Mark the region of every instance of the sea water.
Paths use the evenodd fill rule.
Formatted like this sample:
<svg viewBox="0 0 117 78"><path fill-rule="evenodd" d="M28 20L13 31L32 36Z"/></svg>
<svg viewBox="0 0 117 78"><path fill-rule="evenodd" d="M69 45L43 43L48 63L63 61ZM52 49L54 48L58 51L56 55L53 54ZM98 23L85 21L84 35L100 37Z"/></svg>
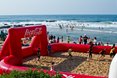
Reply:
<svg viewBox="0 0 117 78"><path fill-rule="evenodd" d="M80 35L84 36L85 33L88 37L92 38L97 37L97 41L102 41L103 43L107 43L107 42L111 44L116 43L117 43L117 15L8 15L4 16L6 15L1 15L0 18L0 25L3 26L5 24L11 25L14 24L22 24L20 25L29 24L35 24L35 25L39 24L43 24L47 26L47 30L49 33L50 34L57 36L55 37L59 37L63 36L65 41L66 39L66 37L69 36L71 37L72 41L76 41L77 42Z"/></svg>

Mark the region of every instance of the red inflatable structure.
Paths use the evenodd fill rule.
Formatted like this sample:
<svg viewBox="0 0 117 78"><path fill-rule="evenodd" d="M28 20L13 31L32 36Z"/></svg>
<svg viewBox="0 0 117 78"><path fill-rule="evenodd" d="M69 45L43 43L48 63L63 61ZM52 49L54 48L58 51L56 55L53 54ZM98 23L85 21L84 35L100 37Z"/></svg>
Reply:
<svg viewBox="0 0 117 78"><path fill-rule="evenodd" d="M67 52L70 47L74 52L82 52L87 53L89 49L90 45L86 44L88 45L81 44L77 44L71 43L72 44L64 43L53 43L55 44L51 44L52 48L52 52L54 53L55 52ZM98 54L99 54L100 51L104 49L106 49L106 53L105 54L109 55L110 54L111 46L94 46L93 49L93 53ZM115 47L115 52L117 52L117 47Z"/></svg>
<svg viewBox="0 0 117 78"><path fill-rule="evenodd" d="M41 56L46 56L48 55L47 46L48 46L47 35L46 26L44 25L40 26L35 26L27 27L17 28L13 28L9 29L7 38L6 39L0 53L0 69L2 72L16 70L21 70L21 71L26 70L29 68L27 67L23 67L22 64L23 58L25 58L36 54L38 48L40 48L41 51L40 51ZM61 52L68 51L69 48L71 48L74 50L72 51L83 52L87 52L89 48L89 45L70 44L64 43L58 43L54 44L51 44L53 54L55 52ZM106 77L90 76L86 75L74 74L63 72L59 72L62 74L63 74L63 78L68 78L64 76L64 75L69 76L71 77L69 78L106 78ZM22 38L26 37L24 38L29 37L33 37L31 44L27 47L26 48L22 48L21 38ZM95 53L99 53L99 51L105 48L106 48L106 52L108 52L105 54L109 54L109 52L111 48L110 46L95 46L97 47L93 47L95 48L93 49ZM50 73L54 72L55 71L50 71ZM47 71L45 70L44 70L45 72Z"/></svg>

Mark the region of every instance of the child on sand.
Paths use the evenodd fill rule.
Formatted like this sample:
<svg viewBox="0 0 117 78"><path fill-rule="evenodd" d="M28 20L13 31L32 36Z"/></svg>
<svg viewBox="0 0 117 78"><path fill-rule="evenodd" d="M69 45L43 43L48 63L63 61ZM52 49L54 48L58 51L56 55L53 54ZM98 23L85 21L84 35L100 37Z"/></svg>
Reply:
<svg viewBox="0 0 117 78"><path fill-rule="evenodd" d="M105 57L106 49L105 48L98 53L101 54L100 59L103 59Z"/></svg>
<svg viewBox="0 0 117 78"><path fill-rule="evenodd" d="M111 58L115 56L115 45L114 43L110 51L110 56Z"/></svg>
<svg viewBox="0 0 117 78"><path fill-rule="evenodd" d="M50 71L54 71L54 62L51 63Z"/></svg>
<svg viewBox="0 0 117 78"><path fill-rule="evenodd" d="M89 59L92 59L92 51L93 53L92 49L93 51L93 46L94 46L93 42L90 42L90 47L88 53L89 51Z"/></svg>
<svg viewBox="0 0 117 78"><path fill-rule="evenodd" d="M40 59L40 48L38 48L37 52L38 62Z"/></svg>
<svg viewBox="0 0 117 78"><path fill-rule="evenodd" d="M72 49L70 49L72 48L68 49L68 54L69 54L68 56L71 60L72 58L72 53L71 55Z"/></svg>

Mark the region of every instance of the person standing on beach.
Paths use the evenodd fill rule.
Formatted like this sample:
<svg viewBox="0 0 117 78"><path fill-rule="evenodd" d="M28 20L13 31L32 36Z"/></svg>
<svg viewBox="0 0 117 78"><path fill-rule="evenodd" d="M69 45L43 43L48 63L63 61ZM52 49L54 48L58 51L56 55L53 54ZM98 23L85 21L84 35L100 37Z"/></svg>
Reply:
<svg viewBox="0 0 117 78"><path fill-rule="evenodd" d="M1 34L0 34L2 42L3 41L5 41L6 36L3 30L1 30Z"/></svg>
<svg viewBox="0 0 117 78"><path fill-rule="evenodd" d="M93 42L90 42L90 45L88 53L89 51L89 59L92 59L93 48L94 46Z"/></svg>
<svg viewBox="0 0 117 78"><path fill-rule="evenodd" d="M60 40L58 36L57 38L57 43L59 43L59 39Z"/></svg>
<svg viewBox="0 0 117 78"><path fill-rule="evenodd" d="M94 37L93 42L94 45L97 45L97 39L98 38Z"/></svg>
<svg viewBox="0 0 117 78"><path fill-rule="evenodd" d="M88 38L85 33L83 38L84 44L87 44L87 40Z"/></svg>
<svg viewBox="0 0 117 78"><path fill-rule="evenodd" d="M82 44L83 42L83 37L81 35L80 38L78 40L79 44Z"/></svg>
<svg viewBox="0 0 117 78"><path fill-rule="evenodd" d="M106 46L109 46L109 42L105 43L108 45Z"/></svg>
<svg viewBox="0 0 117 78"><path fill-rule="evenodd" d="M40 48L38 48L37 52L38 62L40 59Z"/></svg>
<svg viewBox="0 0 117 78"><path fill-rule="evenodd" d="M63 42L63 36L61 36L61 42Z"/></svg>
<svg viewBox="0 0 117 78"><path fill-rule="evenodd" d="M48 47L48 55L52 54L51 53L51 46L49 42L47 49Z"/></svg>
<svg viewBox="0 0 117 78"><path fill-rule="evenodd" d="M50 71L54 71L54 62L51 63Z"/></svg>
<svg viewBox="0 0 117 78"><path fill-rule="evenodd" d="M67 38L67 43L70 43L71 40L69 35Z"/></svg>
<svg viewBox="0 0 117 78"><path fill-rule="evenodd" d="M115 45L114 43L110 51L110 56L111 58L115 56Z"/></svg>
<svg viewBox="0 0 117 78"><path fill-rule="evenodd" d="M71 55L72 49L70 49L72 48L68 49L68 58L71 59L72 59L72 53Z"/></svg>

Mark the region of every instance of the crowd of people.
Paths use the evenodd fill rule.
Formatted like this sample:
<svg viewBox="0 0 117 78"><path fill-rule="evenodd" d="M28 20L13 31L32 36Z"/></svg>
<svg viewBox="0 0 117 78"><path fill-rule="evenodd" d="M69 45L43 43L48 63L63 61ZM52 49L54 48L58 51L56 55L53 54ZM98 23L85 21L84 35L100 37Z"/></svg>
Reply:
<svg viewBox="0 0 117 78"><path fill-rule="evenodd" d="M90 45L88 52L89 54L89 59L92 59L93 47L96 46L100 46L98 45L104 46L104 45L101 41L97 41L97 38L95 37L92 39L85 34L83 35L85 36L81 36L78 38L78 42L74 42L72 41L70 36L67 36L66 41L68 43L72 43L70 42L77 44L82 44L86 45L86 44ZM56 36L50 35L49 38L49 43L53 43L66 42L64 41L63 40L63 36L62 36L59 38L58 36L56 40ZM114 57L116 52L115 51L115 45L114 43L110 51L110 57L113 58ZM105 48L99 52L101 60L102 58L103 60L103 56L104 57L106 52L106 48ZM68 52L70 59L72 55L71 54L72 49L69 49ZM105 45L107 46L110 44L108 43Z"/></svg>
<svg viewBox="0 0 117 78"><path fill-rule="evenodd" d="M93 42L94 45L102 45L103 46L104 45L102 41L97 41L97 38L95 37L92 39L85 34L83 35L85 36L81 36L76 40L78 41L74 41L72 37L70 36L65 37L67 38L64 37L63 39L63 36L59 37L57 37L54 35L49 35L48 38L49 43L54 43L65 42L69 43L82 44L90 44L90 42ZM107 46L109 45L108 41L107 44L106 42Z"/></svg>
<svg viewBox="0 0 117 78"><path fill-rule="evenodd" d="M85 36L80 36L78 40L79 44L90 44L90 42L93 42L94 45L104 45L103 42L99 41L98 42L96 37L95 37L92 39L85 34L83 35Z"/></svg>
<svg viewBox="0 0 117 78"><path fill-rule="evenodd" d="M48 41L50 42L48 43L59 43L60 42L60 38L59 37L55 38L57 37L53 35L49 35ZM61 37L61 41L63 41L63 37Z"/></svg>

